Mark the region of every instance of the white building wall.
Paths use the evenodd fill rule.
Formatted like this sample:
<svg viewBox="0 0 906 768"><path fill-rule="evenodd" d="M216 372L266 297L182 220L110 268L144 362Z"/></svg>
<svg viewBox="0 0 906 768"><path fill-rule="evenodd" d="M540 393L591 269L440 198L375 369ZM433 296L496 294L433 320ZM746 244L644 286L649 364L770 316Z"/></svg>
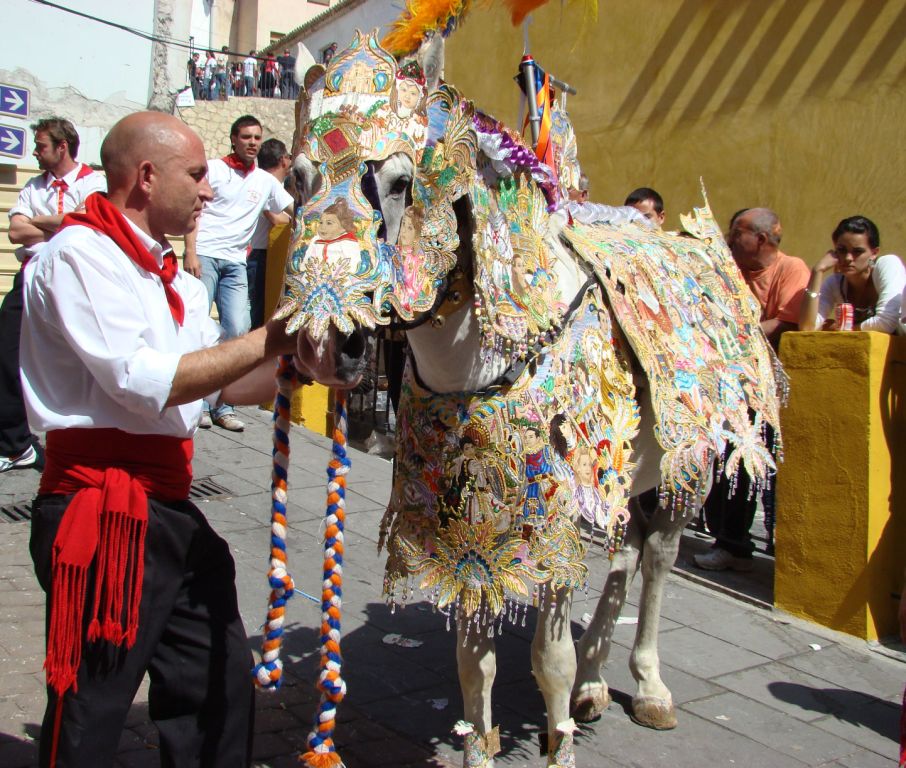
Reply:
<svg viewBox="0 0 906 768"><path fill-rule="evenodd" d="M200 60L204 62L204 53L215 43L211 38L211 16L212 0L191 0L191 21L189 33L193 40L194 46L200 53Z"/></svg>
<svg viewBox="0 0 906 768"><path fill-rule="evenodd" d="M37 118L58 115L70 119L79 131L81 142L79 160L98 164L100 142L114 122L128 113L145 108L148 102L150 83L151 42L124 31L26 0L2 0L3 43L0 47L0 82L29 88L31 92L31 118L25 121L0 116L0 122L26 126ZM154 0L67 0L66 5L76 10L150 33L154 23ZM36 166L30 154L22 164Z"/></svg>
<svg viewBox="0 0 906 768"><path fill-rule="evenodd" d="M401 14L403 3L399 0L368 0L349 11L329 20L301 38L303 42L317 62L321 61L321 52L334 41L341 51L352 41L356 28L367 33L376 27L380 28L382 37L389 29L389 25Z"/></svg>

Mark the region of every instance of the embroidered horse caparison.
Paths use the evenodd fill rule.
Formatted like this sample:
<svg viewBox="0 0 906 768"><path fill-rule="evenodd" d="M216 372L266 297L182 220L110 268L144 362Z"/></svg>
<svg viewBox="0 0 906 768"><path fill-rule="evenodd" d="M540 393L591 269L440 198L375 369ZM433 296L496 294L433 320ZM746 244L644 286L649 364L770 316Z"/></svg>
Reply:
<svg viewBox="0 0 906 768"><path fill-rule="evenodd" d="M492 726L490 692L494 676L493 629L496 622L519 619L534 604L539 619L532 647L533 669L548 710L549 765L573 765L571 706L576 718L591 719L610 701L600 670L632 575L641 566L644 579L638 634L630 663L639 688L633 703L633 718L653 728L675 726L671 694L660 678L656 648L658 617L665 576L674 562L684 517L698 510L715 462L730 447L723 469L731 477L743 467L759 485L776 469L762 427L778 428L782 375L759 327L757 305L743 283L707 205L682 219L683 235L652 230L626 209L567 202L567 192L579 175L574 133L564 112L551 104L556 172L540 162L519 137L438 79L440 45L427 45L418 62L397 62L372 35L357 34L351 46L323 66L298 75L307 87L300 97L294 167L304 197L287 266L285 298L278 313L310 340L297 358L305 373L328 384L344 384L343 366L331 357L349 337L397 319L410 322L429 312L435 320L409 331L410 353L397 422L395 481L380 538L388 553L384 592L390 600L405 601L415 588L456 620L464 709L465 765L492 766L497 734ZM586 580L582 524L598 530L615 557L599 608L575 653L568 622L571 593ZM658 484L662 490L660 508L648 521L630 505L631 496Z"/></svg>

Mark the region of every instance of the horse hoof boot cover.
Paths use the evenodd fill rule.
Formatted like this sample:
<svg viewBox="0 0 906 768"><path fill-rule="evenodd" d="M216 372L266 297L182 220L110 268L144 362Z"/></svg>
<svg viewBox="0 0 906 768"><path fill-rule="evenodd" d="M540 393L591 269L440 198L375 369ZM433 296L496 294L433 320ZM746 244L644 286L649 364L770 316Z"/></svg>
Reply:
<svg viewBox="0 0 906 768"><path fill-rule="evenodd" d="M464 741L463 764L464 768L493 768L494 764L493 758L500 750L499 728L495 727L486 733L482 734L478 733L472 724L462 721L453 729L457 734L463 736Z"/></svg>
<svg viewBox="0 0 906 768"><path fill-rule="evenodd" d="M687 236L652 230L631 210L565 202L579 175L574 133L565 112L552 100L543 104L551 119L551 153L541 159L515 134L440 80L442 39L435 35L413 59L398 60L371 35L357 34L351 46L298 78L307 85L299 100L293 166L304 197L287 266L285 298L279 310L291 330L306 329L295 362L301 373L333 386L356 374L341 358L354 334L393 322L407 323L410 349L398 412L394 486L379 540L388 552L384 594L393 604L405 604L418 590L457 626L457 655L463 699L466 765L492 765L491 690L496 669L494 638L504 621L524 624L530 612L537 614L531 666L547 707L551 765L574 765L569 696L575 685L577 714L601 712L610 699L600 674L632 576L641 568L643 589L632 668L644 705L636 716L643 724L669 723L669 708L646 702L653 687L661 692L656 643L660 601L686 516L698 509L716 457L731 446L722 470L732 477L742 465L760 483L775 469L761 424L777 425L780 399L775 386L775 360L759 328L757 306L745 287L707 205L681 221ZM575 651L570 630L571 593L586 581L584 528L605 544L614 560L593 620ZM661 483L663 501L650 520L632 510L629 496Z"/></svg>

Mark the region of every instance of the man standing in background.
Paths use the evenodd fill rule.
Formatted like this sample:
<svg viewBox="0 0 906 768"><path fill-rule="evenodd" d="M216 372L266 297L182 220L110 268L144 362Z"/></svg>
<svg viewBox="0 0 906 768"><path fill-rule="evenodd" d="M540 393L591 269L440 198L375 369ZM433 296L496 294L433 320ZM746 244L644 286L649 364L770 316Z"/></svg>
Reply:
<svg viewBox="0 0 906 768"><path fill-rule="evenodd" d="M291 54L289 49L285 49L282 56L277 59L279 67L281 80L280 84L281 96L286 99L293 99L297 96L295 78L295 73L296 57Z"/></svg>
<svg viewBox="0 0 906 768"><path fill-rule="evenodd" d="M205 206L196 229L185 236L184 269L204 282L211 303L216 303L220 321L227 338L240 337L250 329L249 298L246 261L252 236L262 212L292 214L293 198L271 174L260 169L256 163L262 139L262 128L257 118L246 114L232 124L230 136L233 151L227 157L208 161L208 179L213 191L213 199ZM212 410L206 401L200 426L207 428L213 423L230 431L243 431L244 423L235 415L232 405L224 403Z"/></svg>
<svg viewBox="0 0 906 768"><path fill-rule="evenodd" d="M665 211L663 199L659 193L653 189L648 187L640 187L629 194L626 199L624 205L636 208L641 213L658 228L661 228L665 219Z"/></svg>
<svg viewBox="0 0 906 768"><path fill-rule="evenodd" d="M257 61L255 57L255 51L251 50L248 55L243 61L243 96L249 97L254 95L255 88Z"/></svg>
<svg viewBox="0 0 906 768"><path fill-rule="evenodd" d="M259 218L256 228L251 240L249 255L247 261L247 271L251 326L252 330L264 325L264 308L267 252L270 232L273 226L290 223L291 217L285 210L275 214L265 210ZM291 158L284 143L272 137L262 143L258 156L258 164L260 169L269 173L285 188L285 182L291 166Z"/></svg>
<svg viewBox="0 0 906 768"><path fill-rule="evenodd" d="M801 259L782 253L779 248L783 228L776 213L766 207L740 210L731 221L727 241L735 261L746 283L762 307L761 328L771 344L776 350L782 333L788 330L797 330L800 307L810 278L810 269ZM751 479L742 465L734 482L722 473L715 472L715 480L704 507L705 517L709 532L716 538L711 552L694 556L695 565L707 570L728 570L747 571L752 569L754 545L750 532L755 516L760 493L750 493ZM765 520L773 517L773 483L764 490ZM773 431L768 425L765 429L765 445L773 444Z"/></svg>
<svg viewBox="0 0 906 768"><path fill-rule="evenodd" d="M15 205L10 211L9 240L21 247L15 252L23 267L15 275L12 288L0 307L0 471L40 465L40 457L35 445L37 440L30 432L23 400L19 370L19 349L23 302L22 291L24 267L40 248L56 233L65 214L81 209L85 200L92 192L105 190L105 178L77 160L79 137L71 122L57 117L41 120L33 125L35 147L34 156L44 173L31 179L22 189Z"/></svg>

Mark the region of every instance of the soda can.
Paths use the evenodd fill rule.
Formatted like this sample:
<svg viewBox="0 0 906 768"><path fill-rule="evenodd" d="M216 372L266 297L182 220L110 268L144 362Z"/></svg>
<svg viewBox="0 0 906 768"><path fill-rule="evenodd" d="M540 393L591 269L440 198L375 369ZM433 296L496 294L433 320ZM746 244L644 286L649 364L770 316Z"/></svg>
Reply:
<svg viewBox="0 0 906 768"><path fill-rule="evenodd" d="M842 303L836 306L835 320L836 318L836 329L842 331L853 331L853 305L846 303Z"/></svg>

